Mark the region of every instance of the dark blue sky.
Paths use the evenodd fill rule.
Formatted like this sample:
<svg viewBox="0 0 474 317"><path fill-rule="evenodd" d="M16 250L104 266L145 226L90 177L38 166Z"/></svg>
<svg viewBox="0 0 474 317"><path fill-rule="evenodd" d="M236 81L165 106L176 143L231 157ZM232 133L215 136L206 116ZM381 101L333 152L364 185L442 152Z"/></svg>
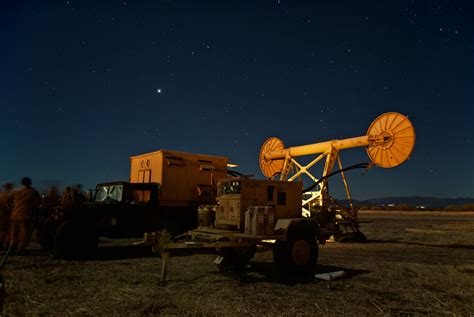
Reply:
<svg viewBox="0 0 474 317"><path fill-rule="evenodd" d="M0 72L0 133L2 140L0 160L0 182L18 180L28 174L38 188L56 182L63 186L73 183L83 183L87 189L98 182L129 179L129 156L164 148L168 149L226 156L240 165L239 171L262 178L258 165L259 147L267 137L278 136L289 146L364 135L372 121L383 112L396 111L408 115L416 128L417 139L412 158L403 165L392 169L373 168L367 173L351 172L349 179L354 198L360 199L384 196L423 195L443 197L474 197L473 173L474 31L474 4L469 1L172 1L1 1L0 8L1 67ZM347 165L368 161L364 148L342 151L342 161ZM335 182L332 193L341 197L342 188Z"/></svg>

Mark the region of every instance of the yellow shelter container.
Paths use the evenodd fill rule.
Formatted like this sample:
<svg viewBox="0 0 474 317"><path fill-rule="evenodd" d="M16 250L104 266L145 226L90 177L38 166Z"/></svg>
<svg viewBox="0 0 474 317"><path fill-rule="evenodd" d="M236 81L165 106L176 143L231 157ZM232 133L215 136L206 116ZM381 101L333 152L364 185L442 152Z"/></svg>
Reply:
<svg viewBox="0 0 474 317"><path fill-rule="evenodd" d="M130 157L130 183L157 183L161 185L160 196L160 206L190 206L204 204L215 204L216 190L216 186L219 180L226 177L227 163L229 158L208 155L180 152L161 149L161 150Z"/></svg>

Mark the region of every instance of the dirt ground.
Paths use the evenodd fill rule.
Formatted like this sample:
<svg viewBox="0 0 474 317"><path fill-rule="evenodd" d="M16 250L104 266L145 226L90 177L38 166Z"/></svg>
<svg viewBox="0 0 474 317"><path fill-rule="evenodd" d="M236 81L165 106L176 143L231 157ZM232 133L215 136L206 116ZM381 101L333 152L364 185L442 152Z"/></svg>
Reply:
<svg viewBox="0 0 474 317"><path fill-rule="evenodd" d="M271 251L258 252L244 272L218 272L213 263L214 255L202 254L171 257L169 280L160 284L161 259L142 247L130 246L131 241L102 240L98 255L93 260L71 261L53 259L35 243L30 246L28 254L10 257L1 272L5 281L6 295L3 314L9 316L39 315L72 316L151 316L155 315L174 316L346 316L474 316L474 218L471 214L440 216L428 217L392 214L387 218L377 218L377 213L361 212L360 219L370 221L360 226L369 239L369 243L328 243L320 247L318 272L345 270L346 277L329 282L311 278L297 279L279 274L273 268Z"/></svg>

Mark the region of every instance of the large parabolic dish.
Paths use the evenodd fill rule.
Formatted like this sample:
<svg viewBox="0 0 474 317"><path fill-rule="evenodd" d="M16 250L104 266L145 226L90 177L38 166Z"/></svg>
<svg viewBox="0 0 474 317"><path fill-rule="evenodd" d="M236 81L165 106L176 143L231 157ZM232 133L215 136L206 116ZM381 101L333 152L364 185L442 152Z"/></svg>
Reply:
<svg viewBox="0 0 474 317"><path fill-rule="evenodd" d="M413 125L407 117L399 113L393 112L389 112L381 115L373 121L367 132L370 140L374 140L367 147L367 153L371 160L378 166L385 168L389 168L397 166L401 164L407 160L411 154L413 150L415 142L415 131Z"/></svg>

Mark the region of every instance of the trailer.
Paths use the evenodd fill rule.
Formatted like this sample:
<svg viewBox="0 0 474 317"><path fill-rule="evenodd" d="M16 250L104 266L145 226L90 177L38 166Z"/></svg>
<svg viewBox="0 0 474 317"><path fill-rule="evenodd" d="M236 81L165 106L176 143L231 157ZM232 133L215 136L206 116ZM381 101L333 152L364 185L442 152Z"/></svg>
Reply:
<svg viewBox="0 0 474 317"><path fill-rule="evenodd" d="M287 272L298 274L306 274L312 272L317 261L318 255L318 241L323 244L317 222L310 218L301 218L301 198L302 184L297 182L249 179L244 177L223 178L218 184L217 205L211 206L202 206L199 211L199 227L184 234L174 237L166 231L146 233L144 237L144 244L152 246L153 252L159 253L163 256L162 280L166 279L170 251L178 249L213 250L218 253L218 258L213 262L221 269L237 269L245 267L255 254L258 245L272 247L274 261L277 267Z"/></svg>

